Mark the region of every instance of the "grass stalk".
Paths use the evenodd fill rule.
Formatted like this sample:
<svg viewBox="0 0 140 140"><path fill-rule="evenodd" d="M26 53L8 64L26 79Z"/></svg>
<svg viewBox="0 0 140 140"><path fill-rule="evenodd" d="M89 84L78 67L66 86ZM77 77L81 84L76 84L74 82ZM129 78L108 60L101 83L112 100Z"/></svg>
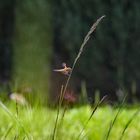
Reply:
<svg viewBox="0 0 140 140"><path fill-rule="evenodd" d="M30 139L29 136L29 135L26 131L25 129L16 116L11 113L13 112L9 112L11 111L0 101L0 105L5 112L19 125L21 127L28 139Z"/></svg>
<svg viewBox="0 0 140 140"><path fill-rule="evenodd" d="M111 121L109 129L106 136L105 140L108 140L109 137L112 129L117 119L123 108L126 97L127 96L125 96L120 106L119 107L119 108L113 120Z"/></svg>
<svg viewBox="0 0 140 140"><path fill-rule="evenodd" d="M58 122L60 111L61 105L62 97L64 86L62 84L61 89L61 90L58 102L57 111L55 122L52 136L52 140L55 140L55 136Z"/></svg>
<svg viewBox="0 0 140 140"><path fill-rule="evenodd" d="M140 109L138 109L132 116L128 121L125 126L123 130L119 140L122 140L124 135L124 134L131 123L136 117L140 111Z"/></svg>
<svg viewBox="0 0 140 140"><path fill-rule="evenodd" d="M7 130L2 139L2 140L6 140L7 138L7 137L13 128L13 124L9 126Z"/></svg>
<svg viewBox="0 0 140 140"><path fill-rule="evenodd" d="M89 31L85 37L83 42L81 46L77 56L76 57L72 66L71 72L70 75L69 75L65 85L64 90L62 96L62 101L63 103L63 99L66 91L71 77L76 64L82 53L85 46L90 38L91 34L93 33L100 22L105 16L104 14L103 16L102 16L98 19L97 20L92 26Z"/></svg>
<svg viewBox="0 0 140 140"><path fill-rule="evenodd" d="M64 87L64 90L61 90L61 95L59 101L57 112L56 121L55 120L55 125L53 133L52 140L55 140L55 137L57 125L60 111L61 106L66 92L68 85L72 75L74 69L77 62L81 55L86 44L90 38L91 34L93 33L100 22L105 16L106 15L102 16L98 19L97 20L92 26L89 31L85 37L83 42L81 46L77 56L76 57L72 66L71 72L66 81L66 83ZM64 110L65 112L64 112L62 117L64 117L66 111L66 110Z"/></svg>
<svg viewBox="0 0 140 140"><path fill-rule="evenodd" d="M106 98L107 96L106 94L95 106L91 114L88 119L84 125L77 138L77 140L79 139L86 127L93 116L97 109Z"/></svg>
<svg viewBox="0 0 140 140"><path fill-rule="evenodd" d="M65 94L70 80L74 69L77 62L81 55L86 44L90 38L91 34L93 33L100 22L105 16L104 14L103 16L102 16L99 18L97 20L91 27L89 31L85 37L83 42L81 46L80 45L80 49L73 63L70 75L69 75L65 85L64 90L62 96L61 104L62 104L64 97Z"/></svg>

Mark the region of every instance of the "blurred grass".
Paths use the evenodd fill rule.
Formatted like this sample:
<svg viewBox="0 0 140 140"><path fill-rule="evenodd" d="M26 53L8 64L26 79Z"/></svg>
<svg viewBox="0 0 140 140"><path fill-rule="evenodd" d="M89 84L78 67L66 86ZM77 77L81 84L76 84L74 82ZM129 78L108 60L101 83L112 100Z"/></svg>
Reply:
<svg viewBox="0 0 140 140"><path fill-rule="evenodd" d="M53 131L54 122L55 122L56 111L48 108L47 107L39 106L35 105L37 106L31 107L26 107L18 106L18 113L19 111L17 118L18 120L24 128L29 135L29 139L38 140L46 140L50 139ZM57 140L69 140L76 139L85 122L89 117L89 114L90 116L92 110L90 106L84 106L77 108L69 109L66 114L63 121L63 125L61 127L59 126L56 136ZM88 124L86 128L83 133L83 139L88 140L101 140L105 139L110 123L117 111L118 110L109 106L104 106L99 108L98 108L90 122ZM23 129L16 121L12 119L2 107L0 107L0 113L1 111L0 120L0 138L3 139L6 137L6 140L16 139L19 140L24 139L28 139ZM134 107L136 108L123 108L123 109L122 113L118 116L117 120L111 132L109 139L112 140L118 140L125 126L128 121L132 116L137 109L139 107ZM140 117L140 113L131 123L124 135L124 140L139 140L140 138L140 127L139 123ZM16 116L17 115L16 110L16 106L15 104L10 102L6 102L5 104L10 112L14 115Z"/></svg>

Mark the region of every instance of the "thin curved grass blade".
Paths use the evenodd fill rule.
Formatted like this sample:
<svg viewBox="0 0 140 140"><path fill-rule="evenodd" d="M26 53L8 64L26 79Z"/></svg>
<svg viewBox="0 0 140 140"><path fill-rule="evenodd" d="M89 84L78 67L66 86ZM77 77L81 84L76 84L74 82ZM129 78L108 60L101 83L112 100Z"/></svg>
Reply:
<svg viewBox="0 0 140 140"><path fill-rule="evenodd" d="M77 55L73 63L70 74L69 73L68 77L66 81L66 85L65 83L64 89L61 90L61 94L58 105L57 111L57 115L54 128L52 138L52 140L55 140L55 135L57 127L58 121L60 110L60 108L62 104L64 97L65 94L70 80L75 66L77 62L81 55L81 52L82 54L84 48L86 44L90 38L90 35L93 33L100 22L105 16L106 15L102 16L98 19L97 20L92 26L89 31L85 37L83 42ZM66 111L65 109L62 117L63 119Z"/></svg>
<svg viewBox="0 0 140 140"><path fill-rule="evenodd" d="M64 88L62 84L61 89L61 90L58 102L57 111L55 122L52 136L52 140L55 140L55 136L58 122L60 111L62 99L63 89Z"/></svg>
<svg viewBox="0 0 140 140"><path fill-rule="evenodd" d="M91 35L95 30L98 25L105 16L104 14L102 17L101 15L100 19L99 17L95 23L94 22L86 36L85 37L83 42L80 47L79 51L73 63L71 70L71 72L68 77L63 91L62 94L61 102L60 103L60 107L63 101L64 97L65 94L70 80L74 69L77 62L81 55L86 44L90 38ZM64 114L63 117L64 119L64 117L66 110L64 110L65 112L62 114Z"/></svg>
<svg viewBox="0 0 140 140"><path fill-rule="evenodd" d="M79 134L77 138L77 140L79 139L86 127L89 122L98 108L105 99L106 99L107 95L105 95L96 105L93 110L91 114L85 124L83 128Z"/></svg>
<svg viewBox="0 0 140 140"><path fill-rule="evenodd" d="M105 139L106 140L108 140L109 136L114 125L117 119L123 108L126 97L127 96L125 96L116 114L113 120L111 121L109 129L107 133L107 135Z"/></svg>
<svg viewBox="0 0 140 140"><path fill-rule="evenodd" d="M0 105L5 112L19 125L22 129L26 135L29 140L29 135L26 131L22 124L20 122L17 117L14 117L16 116L11 113L13 112L9 112L11 111L0 101Z"/></svg>
<svg viewBox="0 0 140 140"><path fill-rule="evenodd" d="M136 117L140 111L140 109L138 109L132 116L128 121L125 126L123 130L119 140L122 140L124 135L124 134L131 123Z"/></svg>
<svg viewBox="0 0 140 140"><path fill-rule="evenodd" d="M71 73L70 73L66 82L62 96L62 102L68 85L72 74L76 64L81 55L86 44L90 38L91 35L95 30L98 25L105 16L104 14L103 16L102 16L99 18L97 20L92 26L89 31L85 37L83 42L80 47L80 49L74 61L71 69Z"/></svg>
<svg viewBox="0 0 140 140"><path fill-rule="evenodd" d="M7 137L13 128L14 127L13 124L9 126L7 130L2 139L2 140L6 140L7 138Z"/></svg>

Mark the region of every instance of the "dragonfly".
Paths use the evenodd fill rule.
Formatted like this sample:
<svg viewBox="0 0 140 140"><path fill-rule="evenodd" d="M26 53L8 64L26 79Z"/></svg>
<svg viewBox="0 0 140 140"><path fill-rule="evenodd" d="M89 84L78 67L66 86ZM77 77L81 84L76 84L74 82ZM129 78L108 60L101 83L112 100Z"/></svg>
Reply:
<svg viewBox="0 0 140 140"><path fill-rule="evenodd" d="M57 72L58 72L65 75L69 76L72 70L70 67L67 67L66 63L62 63L62 67L64 68L60 69L55 69L52 71Z"/></svg>

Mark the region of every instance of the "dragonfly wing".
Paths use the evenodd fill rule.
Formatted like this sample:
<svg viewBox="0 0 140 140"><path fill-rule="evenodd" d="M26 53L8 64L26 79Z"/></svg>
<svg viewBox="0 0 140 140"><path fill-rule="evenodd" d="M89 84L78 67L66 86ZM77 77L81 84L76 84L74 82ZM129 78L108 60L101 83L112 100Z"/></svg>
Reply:
<svg viewBox="0 0 140 140"><path fill-rule="evenodd" d="M57 72L63 72L65 70L61 69L55 69L52 71Z"/></svg>

